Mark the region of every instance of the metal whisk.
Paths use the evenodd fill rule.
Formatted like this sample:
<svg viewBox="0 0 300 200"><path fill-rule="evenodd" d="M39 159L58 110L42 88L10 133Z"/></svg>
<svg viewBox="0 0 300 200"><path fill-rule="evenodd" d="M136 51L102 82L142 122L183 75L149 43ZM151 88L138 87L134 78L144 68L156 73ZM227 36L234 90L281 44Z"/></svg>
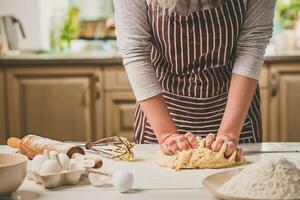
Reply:
<svg viewBox="0 0 300 200"><path fill-rule="evenodd" d="M105 138L98 140L94 142L89 142L85 144L85 148L92 151L96 153L98 153L108 158L114 159L117 158L121 160L129 160L134 158L134 155L133 148L135 144L128 141L126 138L122 137L115 136L113 137Z"/></svg>

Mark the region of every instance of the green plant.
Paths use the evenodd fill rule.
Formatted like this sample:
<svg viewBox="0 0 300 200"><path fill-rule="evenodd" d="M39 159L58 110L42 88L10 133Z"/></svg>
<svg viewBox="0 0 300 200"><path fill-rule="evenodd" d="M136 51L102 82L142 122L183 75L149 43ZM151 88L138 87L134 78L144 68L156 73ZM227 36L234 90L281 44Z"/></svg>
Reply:
<svg viewBox="0 0 300 200"><path fill-rule="evenodd" d="M64 25L61 37L62 41L66 42L69 47L72 40L73 39L75 39L79 37L79 22L78 18L79 13L79 9L75 7L72 7L69 11L67 19Z"/></svg>
<svg viewBox="0 0 300 200"><path fill-rule="evenodd" d="M300 11L300 1L298 0L278 0L276 5L277 15L276 17L285 29L293 29L295 25L298 15L298 14Z"/></svg>

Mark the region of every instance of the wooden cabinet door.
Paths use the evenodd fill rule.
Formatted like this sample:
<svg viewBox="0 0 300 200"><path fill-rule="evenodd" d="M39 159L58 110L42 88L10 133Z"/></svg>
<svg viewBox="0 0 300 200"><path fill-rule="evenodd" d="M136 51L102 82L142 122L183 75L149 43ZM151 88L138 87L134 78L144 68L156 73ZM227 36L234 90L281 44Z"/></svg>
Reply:
<svg viewBox="0 0 300 200"><path fill-rule="evenodd" d="M300 142L300 66L295 64L290 64L282 66L281 65L273 66L271 70L272 95L271 102L270 118L271 120L270 125L271 129L270 133L272 134L271 139L277 141L281 141Z"/></svg>
<svg viewBox="0 0 300 200"><path fill-rule="evenodd" d="M263 136L263 140L264 142L268 142L272 139L270 139L269 120L269 96L270 91L266 89L262 89L260 90L261 102L261 112L262 124Z"/></svg>
<svg viewBox="0 0 300 200"><path fill-rule="evenodd" d="M259 81L260 91L261 103L260 107L261 111L262 127L263 131L263 141L266 142L270 141L269 118L269 103L270 99L269 72L269 66L265 64L262 69L262 72L261 77Z"/></svg>
<svg viewBox="0 0 300 200"><path fill-rule="evenodd" d="M7 134L6 123L6 118L5 101L5 85L4 74L4 70L2 69L0 69L0 144L4 144L6 139Z"/></svg>
<svg viewBox="0 0 300 200"><path fill-rule="evenodd" d="M101 115L102 111L100 94L101 90L101 72L99 68L87 67L42 67L10 68L7 71L7 80L9 124L10 135L21 137L28 134L35 134L63 141L89 141L102 137L102 119Z"/></svg>
<svg viewBox="0 0 300 200"><path fill-rule="evenodd" d="M107 137L112 136L120 136L125 137L130 140L133 141L133 136L134 114L136 101L134 96L132 92L126 91L120 92L122 91L117 91L119 92L107 92L106 95L105 108L106 106L106 135Z"/></svg>

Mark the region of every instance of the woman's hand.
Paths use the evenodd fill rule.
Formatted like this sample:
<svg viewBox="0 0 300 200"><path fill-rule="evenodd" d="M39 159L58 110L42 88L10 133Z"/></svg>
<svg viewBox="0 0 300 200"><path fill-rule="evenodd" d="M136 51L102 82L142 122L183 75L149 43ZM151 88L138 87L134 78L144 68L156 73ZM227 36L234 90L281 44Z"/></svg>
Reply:
<svg viewBox="0 0 300 200"><path fill-rule="evenodd" d="M184 135L177 134L171 134L164 139L160 144L162 150L165 154L170 155L176 154L178 152L184 150L188 150L192 148L196 148L198 147L198 143L196 138L193 134L189 132Z"/></svg>
<svg viewBox="0 0 300 200"><path fill-rule="evenodd" d="M224 134L216 135L212 133L211 133L206 136L206 138L205 147L209 148L216 152L220 151L221 147L222 147L223 143L227 143L227 148L225 152L225 157L230 157L230 155L235 151L233 150L237 149L237 153L236 160L240 160L242 155L242 149L237 147L238 139L233 138L229 138L231 137Z"/></svg>

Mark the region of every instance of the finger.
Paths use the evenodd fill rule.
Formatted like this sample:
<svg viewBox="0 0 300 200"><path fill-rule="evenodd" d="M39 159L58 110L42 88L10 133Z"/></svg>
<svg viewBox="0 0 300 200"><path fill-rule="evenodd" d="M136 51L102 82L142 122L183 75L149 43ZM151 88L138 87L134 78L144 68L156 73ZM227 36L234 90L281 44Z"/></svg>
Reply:
<svg viewBox="0 0 300 200"><path fill-rule="evenodd" d="M173 154L171 150L169 149L168 145L164 144L162 144L161 147L162 152L167 155L172 155Z"/></svg>
<svg viewBox="0 0 300 200"><path fill-rule="evenodd" d="M198 142L195 136L190 132L189 132L185 134L185 136L188 140L190 144L192 147L193 148L197 148L199 146L198 143Z"/></svg>
<svg viewBox="0 0 300 200"><path fill-rule="evenodd" d="M230 141L231 142L227 142L227 148L225 152L225 157L228 157L226 158L230 157L230 156L236 148L236 146L234 142Z"/></svg>
<svg viewBox="0 0 300 200"><path fill-rule="evenodd" d="M175 139L168 138L162 145L162 150L165 154L169 155L173 155L174 154L172 150L171 151L170 147L178 142L175 141Z"/></svg>
<svg viewBox="0 0 300 200"><path fill-rule="evenodd" d="M211 148L212 144L215 140L216 138L215 134L211 133L206 136L205 147L207 148Z"/></svg>
<svg viewBox="0 0 300 200"><path fill-rule="evenodd" d="M242 156L242 149L241 148L237 148L237 154L236 159L237 161L241 160Z"/></svg>
<svg viewBox="0 0 300 200"><path fill-rule="evenodd" d="M191 146L189 142L186 137L182 136L180 138L179 136L177 143L181 150L187 150L191 148Z"/></svg>
<svg viewBox="0 0 300 200"><path fill-rule="evenodd" d="M221 148L224 142L221 138L217 138L213 143L211 147L212 147L212 150L216 152L220 151Z"/></svg>
<svg viewBox="0 0 300 200"><path fill-rule="evenodd" d="M178 145L176 140L171 140L173 141L169 143L168 146L170 150L172 153L173 154L175 154L180 151L180 149Z"/></svg>

